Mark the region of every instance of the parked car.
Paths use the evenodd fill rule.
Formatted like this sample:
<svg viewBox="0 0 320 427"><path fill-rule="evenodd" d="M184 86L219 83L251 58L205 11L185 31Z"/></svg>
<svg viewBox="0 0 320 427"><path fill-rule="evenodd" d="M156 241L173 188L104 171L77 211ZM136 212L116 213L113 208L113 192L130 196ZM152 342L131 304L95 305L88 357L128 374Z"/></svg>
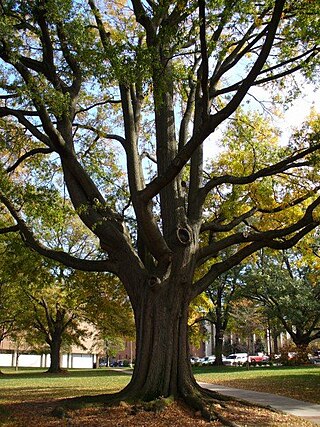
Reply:
<svg viewBox="0 0 320 427"><path fill-rule="evenodd" d="M195 356L190 358L191 365L200 365L201 363L201 358Z"/></svg>
<svg viewBox="0 0 320 427"><path fill-rule="evenodd" d="M109 366L112 367L122 367L123 365L123 361L121 360L114 360L110 362Z"/></svg>
<svg viewBox="0 0 320 427"><path fill-rule="evenodd" d="M204 365L210 365L214 363L216 358L214 355L209 355L211 356L207 356L203 358L201 362L203 366Z"/></svg>
<svg viewBox="0 0 320 427"><path fill-rule="evenodd" d="M248 355L246 354L248 353L236 353L228 355L223 361L223 364L227 366L238 366L242 365L247 362Z"/></svg>
<svg viewBox="0 0 320 427"><path fill-rule="evenodd" d="M316 351L311 355L310 354L309 359L311 363L316 364L320 364L320 351Z"/></svg>
<svg viewBox="0 0 320 427"><path fill-rule="evenodd" d="M254 354L250 354L248 357L249 364L250 363L254 364L258 363L261 363L269 361L269 357L266 355L261 354L263 353L256 353Z"/></svg>
<svg viewBox="0 0 320 427"><path fill-rule="evenodd" d="M320 357L318 356L311 356L309 359L312 364L317 364L317 365L319 364L320 366Z"/></svg>

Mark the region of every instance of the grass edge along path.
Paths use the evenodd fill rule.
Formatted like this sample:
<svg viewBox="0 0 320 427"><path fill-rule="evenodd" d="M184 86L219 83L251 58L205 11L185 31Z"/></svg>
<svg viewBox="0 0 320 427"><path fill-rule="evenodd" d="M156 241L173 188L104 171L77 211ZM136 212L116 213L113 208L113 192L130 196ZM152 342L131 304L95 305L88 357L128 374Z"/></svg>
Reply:
<svg viewBox="0 0 320 427"><path fill-rule="evenodd" d="M314 365L306 365L308 366L290 367L253 367L248 370L244 367L215 367L211 366L201 367L195 367L194 372L196 380L202 382L222 385L233 388L238 388L247 390L260 391L284 396L312 403L320 404L320 395L319 391L320 385L320 366Z"/></svg>

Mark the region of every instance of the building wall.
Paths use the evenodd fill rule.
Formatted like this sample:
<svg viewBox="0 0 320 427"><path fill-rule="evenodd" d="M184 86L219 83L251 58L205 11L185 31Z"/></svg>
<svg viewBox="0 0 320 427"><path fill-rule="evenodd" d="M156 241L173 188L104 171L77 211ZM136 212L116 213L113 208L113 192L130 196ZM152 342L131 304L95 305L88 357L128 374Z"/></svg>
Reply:
<svg viewBox="0 0 320 427"><path fill-rule="evenodd" d="M21 345L18 347L17 343L8 339L4 339L0 344L0 366L5 367L39 367L48 368L50 365L50 354L44 353L42 354L36 353L29 347L25 345ZM76 346L72 346L69 353L63 353L61 356L61 367L66 369L71 368L93 368L94 364L96 364L98 359L98 350L92 351L88 350L91 348L93 343L91 339L83 340L83 343L87 350L86 350Z"/></svg>
<svg viewBox="0 0 320 427"><path fill-rule="evenodd" d="M45 368L49 368L50 364L50 355L46 354L42 354L20 353L19 355L14 350L10 353L0 353L0 366L3 367L30 367ZM62 360L61 367L66 369L71 368L92 368L96 362L96 355L90 354L82 354L70 353L68 354L62 354ZM18 357L18 365L15 364Z"/></svg>
<svg viewBox="0 0 320 427"><path fill-rule="evenodd" d="M134 341L125 341L125 346L124 350L120 351L115 358L117 360L127 360L131 363L133 363L135 359L136 346Z"/></svg>

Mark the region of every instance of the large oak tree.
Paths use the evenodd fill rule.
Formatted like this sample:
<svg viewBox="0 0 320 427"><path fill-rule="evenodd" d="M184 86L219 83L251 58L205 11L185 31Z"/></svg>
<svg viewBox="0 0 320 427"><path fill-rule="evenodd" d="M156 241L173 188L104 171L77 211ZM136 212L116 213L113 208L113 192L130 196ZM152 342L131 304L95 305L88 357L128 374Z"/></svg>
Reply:
<svg viewBox="0 0 320 427"><path fill-rule="evenodd" d="M320 147L318 132L305 132L281 150L281 156L257 156L253 146L249 168L244 159L235 169L204 171L203 146L212 144L218 128L229 121L250 93L256 98L255 87L266 85L268 94L281 94L281 88L286 87L288 97L293 94L290 76L298 72L300 81L312 78L319 59L319 2L306 0L294 1L278 0L252 1L134 0L127 2L52 0L15 1L3 0L0 5L1 104L0 109L3 158L0 201L13 220L4 226L3 232L19 232L27 245L44 255L75 269L111 272L119 277L126 289L134 311L136 326L137 356L132 381L118 397L149 399L171 395L183 397L196 405L204 391L197 386L191 372L187 339L188 306L191 300L201 293L220 275L263 247L282 249L290 247L318 225L317 153ZM98 239L104 255L79 259L72 254L43 245L39 224L30 215L42 198L24 199L27 184L39 187L38 192L62 182L80 219ZM120 159L126 171L129 195L114 177L115 143L124 151ZM266 183L271 190L267 207L259 202L259 188ZM298 207L298 213L290 223L284 213ZM266 135L263 151L274 150ZM231 200L241 193L235 204ZM211 209L206 202L213 199Z"/></svg>

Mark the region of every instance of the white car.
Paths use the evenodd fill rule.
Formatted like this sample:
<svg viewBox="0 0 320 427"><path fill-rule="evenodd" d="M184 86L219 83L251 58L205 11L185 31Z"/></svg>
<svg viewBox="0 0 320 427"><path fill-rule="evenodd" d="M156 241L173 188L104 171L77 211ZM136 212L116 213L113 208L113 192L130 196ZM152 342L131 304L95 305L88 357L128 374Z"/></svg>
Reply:
<svg viewBox="0 0 320 427"><path fill-rule="evenodd" d="M190 358L191 365L197 365L201 364L202 361L203 360L198 357L195 356Z"/></svg>
<svg viewBox="0 0 320 427"><path fill-rule="evenodd" d="M210 365L214 363L216 358L214 355L209 355L211 356L207 356L203 358L201 362L202 362L202 365Z"/></svg>
<svg viewBox="0 0 320 427"><path fill-rule="evenodd" d="M242 365L247 362L248 355L246 354L248 353L236 353L228 355L223 361L223 364L229 366L238 366Z"/></svg>

